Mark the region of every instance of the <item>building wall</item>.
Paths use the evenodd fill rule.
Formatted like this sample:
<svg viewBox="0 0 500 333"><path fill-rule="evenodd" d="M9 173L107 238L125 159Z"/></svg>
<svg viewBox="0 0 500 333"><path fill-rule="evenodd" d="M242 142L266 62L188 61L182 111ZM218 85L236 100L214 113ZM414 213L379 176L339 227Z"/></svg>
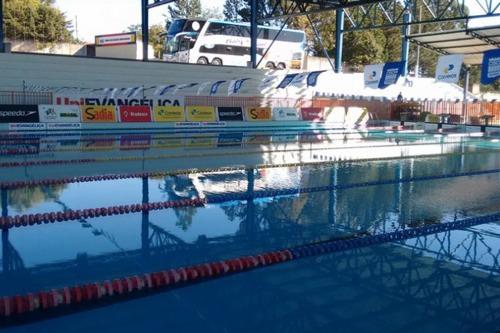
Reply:
<svg viewBox="0 0 500 333"><path fill-rule="evenodd" d="M69 55L86 56L86 46L82 44L63 43L51 44L46 45L32 41L9 40L5 41L10 44L10 52L19 52L51 54L65 55Z"/></svg>
<svg viewBox="0 0 500 333"><path fill-rule="evenodd" d="M0 53L0 90L7 90L22 91L24 86L38 85L44 87L80 87L84 88L131 87L139 85L158 85L191 83L195 82L200 83L209 81L224 80L229 81L246 77L254 79L243 85L240 95L259 95L258 84L264 77L266 71L247 68L222 67L156 62L147 62L128 60L117 60L93 58L46 55ZM219 89L222 94L227 96L227 82ZM190 94L196 94L196 91L185 91Z"/></svg>

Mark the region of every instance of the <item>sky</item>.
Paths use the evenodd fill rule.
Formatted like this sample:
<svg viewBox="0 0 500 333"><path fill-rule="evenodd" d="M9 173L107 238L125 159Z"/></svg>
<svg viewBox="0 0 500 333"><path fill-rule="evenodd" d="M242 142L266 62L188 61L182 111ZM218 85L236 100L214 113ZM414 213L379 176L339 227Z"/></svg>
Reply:
<svg viewBox="0 0 500 333"><path fill-rule="evenodd" d="M57 0L56 4L62 11L66 13L67 19L78 22L78 39L88 42L93 42L96 35L117 33L126 31L127 27L141 22L141 0ZM163 16L167 10L167 6L161 6L150 10L150 24L164 24L165 20ZM498 17L494 18L477 20L469 25L472 27L477 26L498 24ZM202 6L206 7L215 7L221 11L224 0L202 0ZM472 14L477 13L479 9L477 3L473 0L466 0L466 5L468 5Z"/></svg>
<svg viewBox="0 0 500 333"><path fill-rule="evenodd" d="M56 6L64 12L68 20L72 20L74 25L77 20L78 24L78 38L87 42L93 42L96 35L109 34L122 32L126 30L128 26L141 23L141 0L56 0ZM164 25L165 21L163 16L167 11L167 6L161 6L150 10L150 25L159 23ZM216 7L221 10L224 0L202 0L202 6L206 7Z"/></svg>

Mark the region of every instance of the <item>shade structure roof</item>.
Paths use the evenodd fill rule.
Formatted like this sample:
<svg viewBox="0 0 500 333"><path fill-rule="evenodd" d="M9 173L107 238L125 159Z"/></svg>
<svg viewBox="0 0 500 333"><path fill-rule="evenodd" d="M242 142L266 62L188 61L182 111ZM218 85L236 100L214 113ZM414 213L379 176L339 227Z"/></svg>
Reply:
<svg viewBox="0 0 500 333"><path fill-rule="evenodd" d="M409 35L410 40L426 48L434 50L442 54L464 54L464 63L468 65L478 65L482 63L483 52L494 49L500 48L500 26L489 26L491 27L470 28L468 29L431 32Z"/></svg>

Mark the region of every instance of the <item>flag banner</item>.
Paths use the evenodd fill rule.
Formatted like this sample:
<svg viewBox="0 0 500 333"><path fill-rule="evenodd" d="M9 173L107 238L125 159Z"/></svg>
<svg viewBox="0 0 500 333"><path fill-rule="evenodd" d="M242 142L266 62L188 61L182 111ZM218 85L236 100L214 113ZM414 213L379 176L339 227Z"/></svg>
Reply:
<svg viewBox="0 0 500 333"><path fill-rule="evenodd" d="M210 85L213 83L209 81L208 82L204 82L200 84L197 92L197 95L201 95L203 91L204 90Z"/></svg>
<svg viewBox="0 0 500 333"><path fill-rule="evenodd" d="M438 58L436 69L436 75L435 77L436 81L439 81L451 83L457 83L459 79L461 69L464 58L464 55L460 54L454 54L452 55L443 55Z"/></svg>
<svg viewBox="0 0 500 333"><path fill-rule="evenodd" d="M314 87L316 86L319 75L327 71L325 70L321 70L323 71L318 71L310 72L307 77L307 86L310 87L310 86Z"/></svg>
<svg viewBox="0 0 500 333"><path fill-rule="evenodd" d="M299 86L303 83L304 83L308 75L308 73L306 72L302 73L298 73L295 77L290 84L291 85L295 86Z"/></svg>
<svg viewBox="0 0 500 333"><path fill-rule="evenodd" d="M497 49L488 51L484 52L481 74L481 84L493 84L496 80L500 78L500 49Z"/></svg>
<svg viewBox="0 0 500 333"><path fill-rule="evenodd" d="M263 89L270 88L273 84L273 82L276 78L276 76L271 76L267 77L260 83L259 88L261 90L265 90Z"/></svg>
<svg viewBox="0 0 500 333"><path fill-rule="evenodd" d="M384 64L372 64L370 65L366 65L364 69L364 81L365 87L378 88L380 80L383 70Z"/></svg>
<svg viewBox="0 0 500 333"><path fill-rule="evenodd" d="M154 95L158 95L161 96L167 94L168 91L176 87L175 83L170 85L162 86L158 88Z"/></svg>
<svg viewBox="0 0 500 333"><path fill-rule="evenodd" d="M402 62L389 62L385 63L383 69L378 87L381 89L383 89L391 85L396 83L399 78L402 74L404 69L405 62L400 61Z"/></svg>
<svg viewBox="0 0 500 333"><path fill-rule="evenodd" d="M226 82L225 80L219 80L221 81L217 81L212 84L210 91L210 95L212 95L216 94L218 89L220 85Z"/></svg>
<svg viewBox="0 0 500 333"><path fill-rule="evenodd" d="M295 73L293 74L287 74L281 82L277 87L278 88L282 89L287 87L287 86L291 84L298 74L299 73Z"/></svg>
<svg viewBox="0 0 500 333"><path fill-rule="evenodd" d="M198 83L192 83L188 84L185 84L177 86L177 87L173 92L174 95L178 93L179 90L186 89L194 87L198 85Z"/></svg>

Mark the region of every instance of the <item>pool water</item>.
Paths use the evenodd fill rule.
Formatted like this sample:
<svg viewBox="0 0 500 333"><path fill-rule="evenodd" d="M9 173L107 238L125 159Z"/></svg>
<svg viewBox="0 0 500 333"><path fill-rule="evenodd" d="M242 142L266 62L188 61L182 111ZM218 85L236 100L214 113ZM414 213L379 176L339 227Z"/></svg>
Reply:
<svg viewBox="0 0 500 333"><path fill-rule="evenodd" d="M12 228L2 233L0 296L11 296L124 277L272 251L356 235L374 235L500 213L500 145L498 138L473 134L440 134L411 131L300 130L293 129L280 131L191 133L175 132L126 134L34 135L5 135L0 138L0 182L5 185L2 191L2 216L11 216L201 198L207 203L200 207L181 207ZM500 220L467 228L305 258L138 298L43 316L7 325L6 332L136 332L166 329L178 332L323 332L493 332L500 329ZM123 179L98 179L98 175L128 175ZM40 185L41 180L59 180L58 184Z"/></svg>

